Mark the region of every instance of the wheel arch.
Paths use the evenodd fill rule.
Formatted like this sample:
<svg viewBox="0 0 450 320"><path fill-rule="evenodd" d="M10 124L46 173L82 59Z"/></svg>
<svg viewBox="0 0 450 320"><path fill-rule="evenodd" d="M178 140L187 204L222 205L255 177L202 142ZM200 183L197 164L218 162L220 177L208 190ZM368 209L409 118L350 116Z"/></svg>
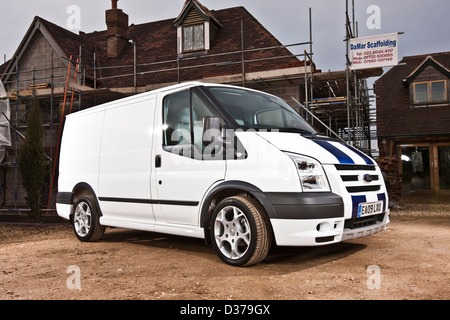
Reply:
<svg viewBox="0 0 450 320"><path fill-rule="evenodd" d="M88 183L83 182L76 184L72 191L72 200L75 201L76 197L84 192L86 192L92 195L95 201L94 205L96 206L101 217L102 216L103 216L98 200L98 198L94 190ZM73 217L73 210L70 216L72 220Z"/></svg>
<svg viewBox="0 0 450 320"><path fill-rule="evenodd" d="M244 195L253 198L259 202L264 209L268 219L277 217L275 211L272 205L264 193L257 187L249 183L242 181L227 181L219 184L212 189L205 198L201 209L200 226L204 229L206 242L210 244L209 233L209 220L216 206L223 200L232 196Z"/></svg>

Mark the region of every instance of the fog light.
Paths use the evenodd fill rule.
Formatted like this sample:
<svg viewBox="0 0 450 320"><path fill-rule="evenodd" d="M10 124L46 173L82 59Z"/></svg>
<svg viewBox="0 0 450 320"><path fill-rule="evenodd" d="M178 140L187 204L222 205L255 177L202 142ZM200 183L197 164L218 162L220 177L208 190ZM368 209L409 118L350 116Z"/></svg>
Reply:
<svg viewBox="0 0 450 320"><path fill-rule="evenodd" d="M321 222L323 223L319 223L316 227L316 230L319 232L325 232L329 230L330 230L330 223L326 222Z"/></svg>

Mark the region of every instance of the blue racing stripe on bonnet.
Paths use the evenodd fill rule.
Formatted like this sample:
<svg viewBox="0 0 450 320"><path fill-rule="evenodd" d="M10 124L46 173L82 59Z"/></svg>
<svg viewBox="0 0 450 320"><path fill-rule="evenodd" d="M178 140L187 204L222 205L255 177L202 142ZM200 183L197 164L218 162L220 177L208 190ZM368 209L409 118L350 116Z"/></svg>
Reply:
<svg viewBox="0 0 450 320"><path fill-rule="evenodd" d="M345 153L328 142L323 140L313 140L314 142L320 146L325 149L336 157L340 163L341 164L355 164L351 157L349 156Z"/></svg>

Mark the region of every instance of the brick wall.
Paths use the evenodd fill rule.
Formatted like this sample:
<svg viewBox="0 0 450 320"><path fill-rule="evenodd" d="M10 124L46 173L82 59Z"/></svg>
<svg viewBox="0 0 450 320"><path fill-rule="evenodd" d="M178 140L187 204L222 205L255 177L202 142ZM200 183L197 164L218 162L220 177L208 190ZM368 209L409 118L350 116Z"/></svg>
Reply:
<svg viewBox="0 0 450 320"><path fill-rule="evenodd" d="M401 65L394 67L390 70L375 83L375 91L377 98L377 125L378 135L381 139L388 137L405 137L424 136L450 134L450 104L437 106L415 106L410 99L410 86L403 81L416 69L422 64L427 57L425 56L409 57L404 59ZM450 54L444 54L441 58L443 63L449 60ZM450 67L449 62L446 68Z"/></svg>

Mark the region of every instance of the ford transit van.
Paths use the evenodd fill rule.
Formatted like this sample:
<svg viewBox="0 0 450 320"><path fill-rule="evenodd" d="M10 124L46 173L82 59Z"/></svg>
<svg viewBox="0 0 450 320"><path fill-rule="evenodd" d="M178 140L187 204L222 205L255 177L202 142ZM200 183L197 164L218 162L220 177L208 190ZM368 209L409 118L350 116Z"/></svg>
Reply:
<svg viewBox="0 0 450 320"><path fill-rule="evenodd" d="M375 161L358 150L339 141L320 135L292 108L282 99L259 91L233 86L193 82L181 84L134 96L67 115L61 144L59 174L59 190L57 198L57 213L72 222L76 237L82 241L96 241L102 237L106 227L121 227L204 239L213 246L218 255L224 262L234 266L251 266L264 260L273 244L280 246L313 246L326 245L370 235L385 230L389 221L388 195L381 172Z"/></svg>

